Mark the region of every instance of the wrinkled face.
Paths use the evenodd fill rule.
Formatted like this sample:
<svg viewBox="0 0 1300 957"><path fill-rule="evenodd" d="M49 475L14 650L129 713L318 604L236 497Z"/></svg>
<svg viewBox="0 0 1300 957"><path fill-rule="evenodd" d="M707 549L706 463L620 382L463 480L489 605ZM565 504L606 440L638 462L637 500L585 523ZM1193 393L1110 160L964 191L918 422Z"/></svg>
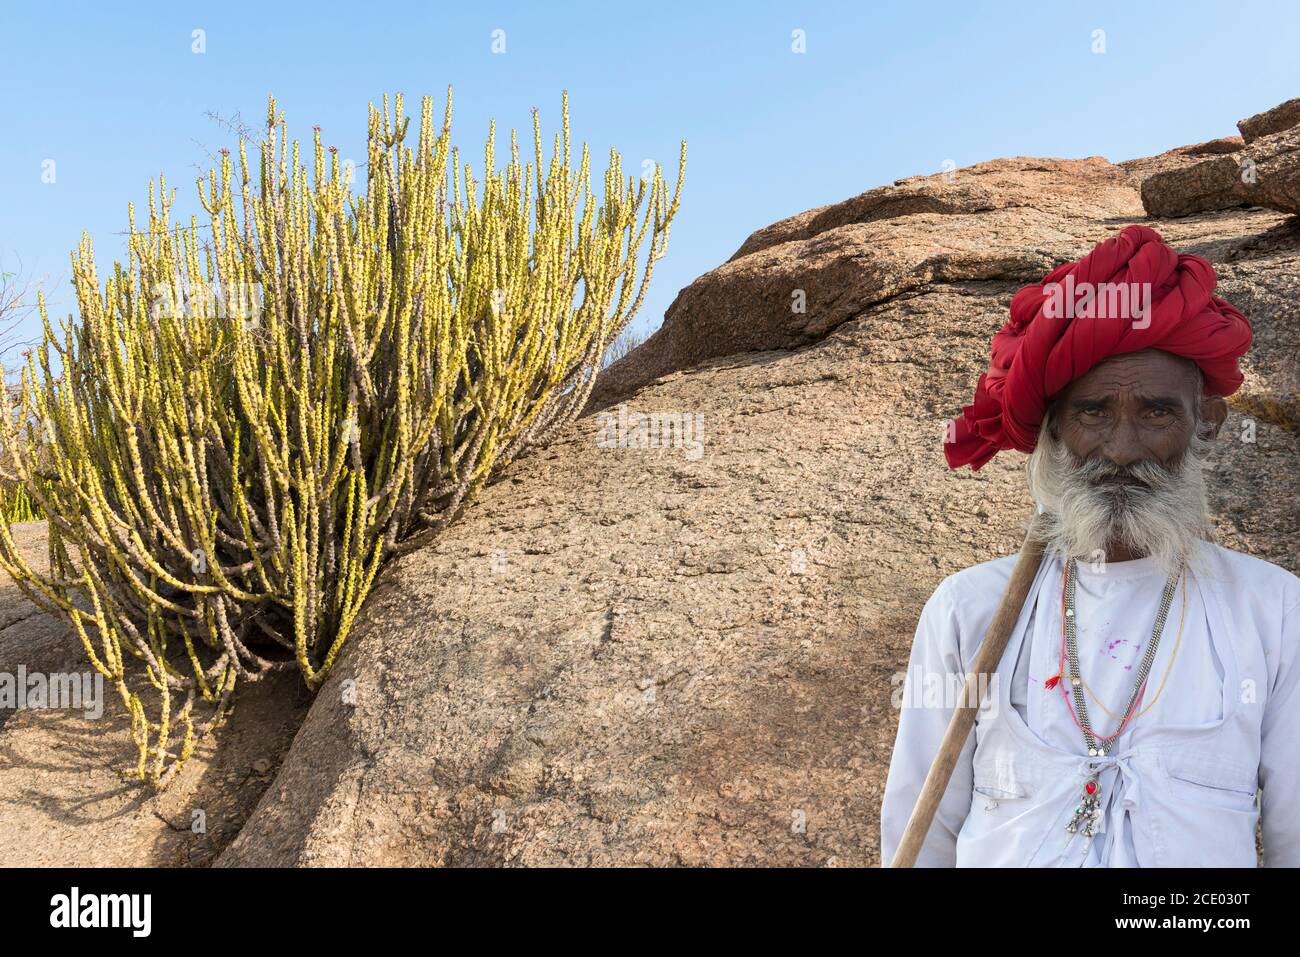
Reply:
<svg viewBox="0 0 1300 957"><path fill-rule="evenodd" d="M1194 558L1197 542L1208 535L1210 523L1204 479L1205 455L1227 412L1226 402L1220 397L1202 397L1200 370L1190 361L1154 349L1110 358L1070 384L1057 398L1044 422L1027 467L1031 491L1042 509L1041 526L1044 537L1066 555L1094 560L1101 554L1122 561L1124 557L1150 555L1172 572Z"/></svg>
<svg viewBox="0 0 1300 957"><path fill-rule="evenodd" d="M1056 398L1054 427L1060 439L1079 460L1099 459L1118 468L1103 480L1121 483L1132 481L1126 470L1144 461L1172 469L1180 463L1191 442L1200 419L1209 435L1216 435L1228 412L1225 400L1220 397L1203 397L1197 368L1192 361L1159 350L1149 349L1109 358L1072 383Z"/></svg>

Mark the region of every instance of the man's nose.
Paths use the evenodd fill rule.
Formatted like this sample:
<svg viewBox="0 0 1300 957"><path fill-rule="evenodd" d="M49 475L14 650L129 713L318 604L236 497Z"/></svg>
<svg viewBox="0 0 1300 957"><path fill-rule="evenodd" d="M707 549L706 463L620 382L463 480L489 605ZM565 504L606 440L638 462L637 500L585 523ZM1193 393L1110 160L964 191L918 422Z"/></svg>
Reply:
<svg viewBox="0 0 1300 957"><path fill-rule="evenodd" d="M1139 431L1135 424L1125 420L1120 420L1108 435L1101 451L1105 458L1120 467L1130 467L1149 457L1147 451L1140 440Z"/></svg>

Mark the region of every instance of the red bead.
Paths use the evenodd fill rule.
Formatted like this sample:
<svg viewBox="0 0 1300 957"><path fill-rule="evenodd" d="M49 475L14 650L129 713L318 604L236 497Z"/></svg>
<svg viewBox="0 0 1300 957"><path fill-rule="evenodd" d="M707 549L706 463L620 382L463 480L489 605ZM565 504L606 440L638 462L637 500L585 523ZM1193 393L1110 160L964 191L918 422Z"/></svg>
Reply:
<svg viewBox="0 0 1300 957"><path fill-rule="evenodd" d="M1088 781L1085 786L1086 793L1090 795L1095 793L1097 789L1096 783L1092 781Z"/></svg>

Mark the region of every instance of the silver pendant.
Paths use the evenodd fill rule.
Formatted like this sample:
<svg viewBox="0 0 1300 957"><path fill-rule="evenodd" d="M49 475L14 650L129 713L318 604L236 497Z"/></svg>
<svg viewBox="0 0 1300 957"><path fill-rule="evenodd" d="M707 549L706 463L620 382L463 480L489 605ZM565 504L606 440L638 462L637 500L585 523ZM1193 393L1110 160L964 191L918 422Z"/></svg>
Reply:
<svg viewBox="0 0 1300 957"><path fill-rule="evenodd" d="M1092 777L1085 783L1083 796L1072 817L1064 828L1072 834L1076 833L1082 823L1084 838L1091 839L1101 816L1100 802L1101 790L1098 775L1094 773Z"/></svg>

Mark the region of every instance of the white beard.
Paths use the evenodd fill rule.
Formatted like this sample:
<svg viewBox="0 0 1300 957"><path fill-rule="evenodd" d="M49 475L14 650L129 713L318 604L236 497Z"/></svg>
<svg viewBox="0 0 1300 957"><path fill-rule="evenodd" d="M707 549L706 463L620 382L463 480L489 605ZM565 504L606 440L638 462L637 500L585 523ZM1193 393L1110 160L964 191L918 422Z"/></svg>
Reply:
<svg viewBox="0 0 1300 957"><path fill-rule="evenodd" d="M1122 545L1137 555L1152 557L1169 575L1181 568L1198 566L1198 543L1213 536L1204 481L1205 458L1211 443L1197 434L1178 465L1168 469L1153 461L1144 461L1125 468L1096 457L1081 461L1053 434L1046 420L1027 464L1029 487L1040 508L1039 525L1041 539L1063 555L1085 561L1103 561L1108 545ZM1123 476L1135 481L1131 483L1106 483L1098 480L1110 476Z"/></svg>

